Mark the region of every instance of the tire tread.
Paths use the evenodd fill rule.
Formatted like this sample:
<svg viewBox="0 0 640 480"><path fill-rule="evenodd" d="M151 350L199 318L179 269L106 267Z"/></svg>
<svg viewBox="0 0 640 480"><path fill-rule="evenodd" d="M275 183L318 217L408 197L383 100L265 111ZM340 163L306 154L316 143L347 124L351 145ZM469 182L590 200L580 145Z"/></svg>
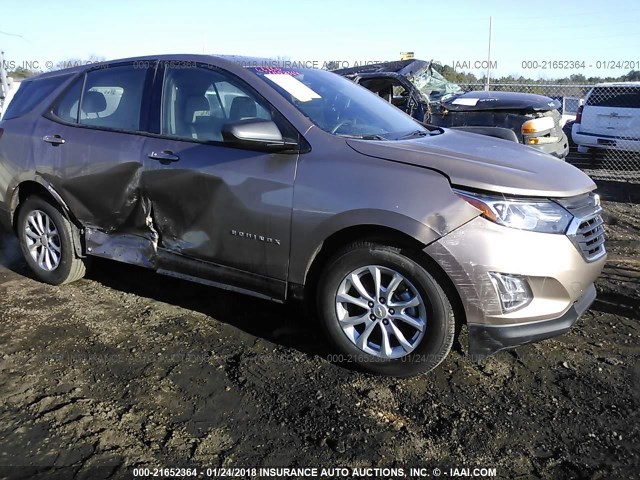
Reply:
<svg viewBox="0 0 640 480"><path fill-rule="evenodd" d="M83 278L86 273L86 260L77 256L73 246L73 226L57 205L40 195L34 195L27 198L20 206L20 211L18 215L17 231L20 244L26 259L30 266L29 260L24 246L21 231L24 216L30 209L45 208L43 204L45 204L56 212L53 219L59 229L63 231L70 244L71 255L68 260L69 264L68 271L65 276L59 277L60 271L54 271L56 275L51 275L38 271L34 271L35 274L41 281L55 285L61 285L70 283Z"/></svg>

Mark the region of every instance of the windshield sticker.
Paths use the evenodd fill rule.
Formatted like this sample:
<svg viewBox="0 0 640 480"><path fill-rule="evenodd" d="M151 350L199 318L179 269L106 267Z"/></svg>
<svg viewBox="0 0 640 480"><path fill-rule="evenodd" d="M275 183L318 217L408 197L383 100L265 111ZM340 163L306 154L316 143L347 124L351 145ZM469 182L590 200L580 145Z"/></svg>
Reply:
<svg viewBox="0 0 640 480"><path fill-rule="evenodd" d="M317 93L301 82L296 78L288 74L265 74L264 76L274 83L276 84L292 95L301 102L306 102L315 99L321 98L321 96Z"/></svg>
<svg viewBox="0 0 640 480"><path fill-rule="evenodd" d="M296 76L301 74L301 72L294 70L277 67L263 66L258 67L254 67L253 69L256 73L263 74L284 74Z"/></svg>
<svg viewBox="0 0 640 480"><path fill-rule="evenodd" d="M476 106L479 100L478 98L456 98L458 99L453 100L452 104L470 106Z"/></svg>

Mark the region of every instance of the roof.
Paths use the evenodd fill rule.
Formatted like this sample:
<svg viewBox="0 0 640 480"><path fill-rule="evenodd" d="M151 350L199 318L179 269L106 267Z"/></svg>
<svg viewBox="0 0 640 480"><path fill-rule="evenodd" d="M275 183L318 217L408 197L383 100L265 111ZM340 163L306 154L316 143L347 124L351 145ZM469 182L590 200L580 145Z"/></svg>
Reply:
<svg viewBox="0 0 640 480"><path fill-rule="evenodd" d="M607 82L599 83L595 84L595 87L626 87L630 86L635 87L640 87L640 81L631 81L627 82Z"/></svg>
<svg viewBox="0 0 640 480"><path fill-rule="evenodd" d="M268 58L231 55L184 54L164 54L162 55L151 55L114 59L100 62L83 64L63 69L51 71L28 77L25 81L37 80L76 73L91 68L107 67L111 64L116 63L143 61L153 61L157 60L207 63L213 59L239 64L242 66L278 66L285 65L287 61L283 60Z"/></svg>

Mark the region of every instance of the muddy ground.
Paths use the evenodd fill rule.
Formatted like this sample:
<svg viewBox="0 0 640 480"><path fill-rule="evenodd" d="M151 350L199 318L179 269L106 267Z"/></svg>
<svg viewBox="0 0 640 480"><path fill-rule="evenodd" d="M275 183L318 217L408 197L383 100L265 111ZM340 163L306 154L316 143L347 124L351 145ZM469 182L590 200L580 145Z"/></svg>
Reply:
<svg viewBox="0 0 640 480"><path fill-rule="evenodd" d="M637 185L623 192L614 184L602 185L608 219L609 262L598 284L599 299L573 329L564 336L496 355L482 365L471 363L463 352L453 352L435 372L419 378L398 380L355 373L329 362L331 351L300 310L156 275L142 269L98 260L85 279L64 287L47 286L32 280L10 234L0 234L0 478L117 478L131 476L134 467L303 466L393 467L496 468L499 478L638 478L640 469L640 346L640 193Z"/></svg>

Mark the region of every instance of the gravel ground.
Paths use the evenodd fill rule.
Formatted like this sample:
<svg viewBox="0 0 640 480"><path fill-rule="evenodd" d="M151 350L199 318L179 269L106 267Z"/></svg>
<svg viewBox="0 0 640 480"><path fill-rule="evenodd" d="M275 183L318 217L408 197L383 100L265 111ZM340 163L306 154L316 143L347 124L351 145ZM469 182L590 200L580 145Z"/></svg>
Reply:
<svg viewBox="0 0 640 480"><path fill-rule="evenodd" d="M258 466L439 467L450 474L448 468L495 468L499 478L639 478L640 464L640 349L638 340L640 313L640 201L635 190L620 192L610 185L603 185L610 259L598 284L599 300L567 335L493 356L481 365L470 362L463 351L453 352L435 372L418 378L399 380L358 374L331 363L328 346L300 310L157 275L139 268L98 260L85 279L64 287L47 286L32 280L11 235L0 233L0 478L117 478L131 476L134 467L247 467Z"/></svg>

